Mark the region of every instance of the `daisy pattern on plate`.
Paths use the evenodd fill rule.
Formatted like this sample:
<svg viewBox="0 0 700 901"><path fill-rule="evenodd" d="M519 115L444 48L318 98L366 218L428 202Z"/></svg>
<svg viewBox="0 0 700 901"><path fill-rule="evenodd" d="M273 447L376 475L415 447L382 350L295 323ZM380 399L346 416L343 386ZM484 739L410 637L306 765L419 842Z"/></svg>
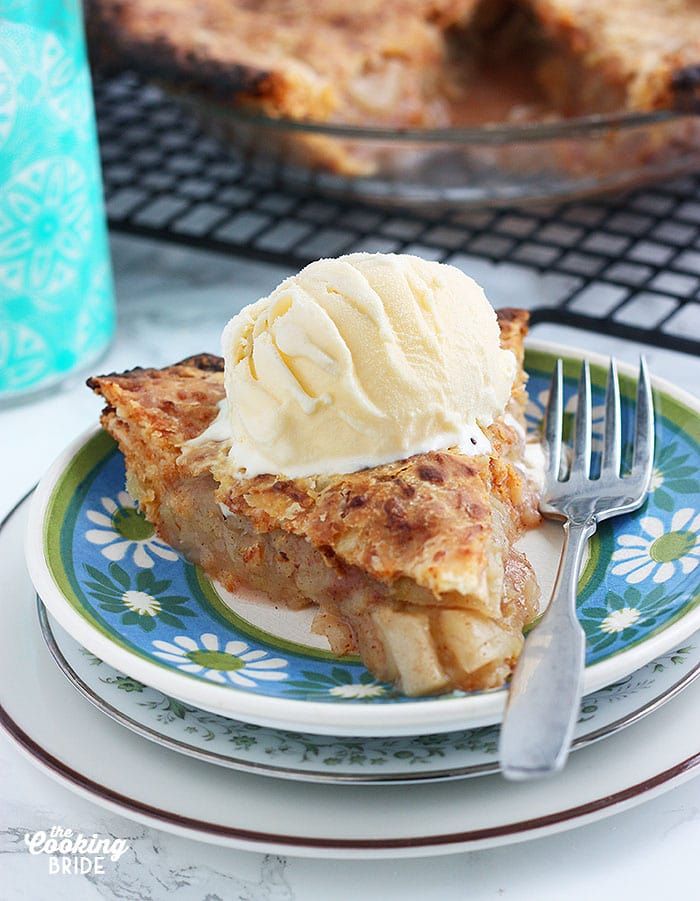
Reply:
<svg viewBox="0 0 700 901"><path fill-rule="evenodd" d="M386 694L386 687L376 682L366 684L360 683L340 685L333 686L329 690L329 695L343 699L363 699L379 697Z"/></svg>
<svg viewBox="0 0 700 901"><path fill-rule="evenodd" d="M205 633L200 636L199 643L188 636L175 636L172 641L153 640L154 655L187 673L198 674L210 681L221 684L230 683L237 686L248 688L255 687L257 681L280 681L287 678L287 673L282 671L288 666L288 661L283 658L271 657L266 650L256 649L241 640L231 640L223 644L215 634Z"/></svg>
<svg viewBox="0 0 700 901"><path fill-rule="evenodd" d="M700 516L691 508L684 508L674 513L668 530L660 518L651 516L640 518L640 525L644 535L624 534L618 537L618 547L611 557L616 564L611 571L615 575L624 576L629 584L636 584L650 577L657 583L667 582L675 575L678 567L685 576L693 571L700 562Z"/></svg>
<svg viewBox="0 0 700 901"><path fill-rule="evenodd" d="M136 625L148 633L156 628L156 620L172 627L186 628L182 617L191 617L196 614L187 607L188 597L171 593L171 580L156 579L151 569L140 569L134 576L113 561L105 572L85 563L85 570L90 579L85 582L86 590L106 613L119 615L124 625Z"/></svg>
<svg viewBox="0 0 700 901"><path fill-rule="evenodd" d="M303 678L291 680L287 683L286 694L308 700L344 701L372 701L388 698L397 694L392 686L378 682L372 674L366 670L358 673L356 669L334 666L330 673L325 673L303 670L301 674Z"/></svg>
<svg viewBox="0 0 700 901"><path fill-rule="evenodd" d="M123 605L130 611L140 616L157 616L161 611L161 605L158 599L147 593L139 590L129 589L123 593L122 598Z"/></svg>
<svg viewBox="0 0 700 901"><path fill-rule="evenodd" d="M542 424L549 395L549 388L539 391L535 396L529 397L525 415L529 432L537 432ZM601 450L603 445L605 410L604 404L593 404L592 409L592 450ZM565 432L566 430L566 418L572 423L576 410L576 391L568 399L564 407L565 421Z"/></svg>
<svg viewBox="0 0 700 901"><path fill-rule="evenodd" d="M627 642L638 640L645 634L663 624L671 614L681 593L671 591L664 585L645 586L643 590L628 584L622 591L608 590L603 599L594 596L583 602L578 608L578 618L586 634L588 663L595 662L606 649L623 646Z"/></svg>
<svg viewBox="0 0 700 901"><path fill-rule="evenodd" d="M620 609L611 611L602 621L600 625L600 631L607 633L619 633L632 626L639 620L642 614L638 609L626 606Z"/></svg>
<svg viewBox="0 0 700 901"><path fill-rule="evenodd" d="M108 497L102 497L100 502L104 511L88 510L85 515L98 528L86 530L85 537L89 543L101 546L101 553L110 561L121 561L131 552L135 566L146 569L154 567L154 555L164 560L173 562L178 559L177 553L155 535L154 528L137 509L135 502L126 491L119 491L116 500Z"/></svg>
<svg viewBox="0 0 700 901"><path fill-rule="evenodd" d="M695 495L700 494L700 480L698 476L697 467L693 465L690 452L680 442L674 441L657 448L656 454L656 464L653 471L650 487L650 492L656 505L666 512L672 512L677 503L676 495Z"/></svg>

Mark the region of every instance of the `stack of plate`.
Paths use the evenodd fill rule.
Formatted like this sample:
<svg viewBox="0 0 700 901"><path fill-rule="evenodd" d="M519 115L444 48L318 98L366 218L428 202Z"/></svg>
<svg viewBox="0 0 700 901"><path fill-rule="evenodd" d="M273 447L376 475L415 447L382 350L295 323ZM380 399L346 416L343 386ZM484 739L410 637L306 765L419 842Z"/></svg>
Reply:
<svg viewBox="0 0 700 901"><path fill-rule="evenodd" d="M685 691L700 672L698 565L700 561L700 403L669 385L656 382L657 458L652 494L642 512L605 524L593 541L579 588L579 615L588 640L585 692L572 755L564 773L543 783L509 784L498 775L498 726L507 693L503 690L409 700L374 679L356 658L336 659L310 631L311 612L288 612L268 598L227 593L160 541L125 492L123 459L108 436L98 431L75 442L59 459L33 494L8 517L0 534L0 567L7 587L0 628L0 687L4 728L38 764L76 790L128 816L195 837L251 849L335 856L419 855L505 843L576 825L629 806L694 774L700 763L700 726L693 714L700 686ZM579 361L573 352L541 347L527 352L532 425L541 418L548 376L556 355L566 355L567 389L573 394ZM527 537L526 547L547 597L558 561L560 531L550 523ZM621 386L627 419L633 402L633 382L627 373ZM595 403L602 403L605 370L594 366ZM25 529L28 570L21 560ZM603 421L601 407L594 408L594 425Z"/></svg>

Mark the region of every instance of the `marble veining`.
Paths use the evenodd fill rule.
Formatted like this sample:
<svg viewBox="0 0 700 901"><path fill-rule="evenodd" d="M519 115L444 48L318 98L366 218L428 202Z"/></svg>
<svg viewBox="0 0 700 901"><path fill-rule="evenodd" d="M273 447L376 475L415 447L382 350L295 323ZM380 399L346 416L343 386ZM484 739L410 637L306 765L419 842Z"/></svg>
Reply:
<svg viewBox="0 0 700 901"><path fill-rule="evenodd" d="M9 856L31 860L38 881L57 891L69 880L75 897L93 897L113 899L117 901L158 901L166 896L177 901L222 901L233 898L249 901L294 901L295 895L286 876L287 861L281 857L269 855L250 855L257 859L257 876L245 878L215 866L189 863L186 858L175 859L170 850L170 836L154 829L101 813L95 817L73 818L57 817L55 811L40 807L31 809L17 804L10 804L6 810L13 825L0 828L0 861L5 861L0 870L6 874L13 869L7 862ZM30 857L25 842L25 834L50 829L53 824L67 826L88 836L97 833L101 838L122 839L128 844L128 849L115 864L108 860L104 863L104 874L64 875L50 874L48 860L45 855ZM14 897L6 893L0 877L0 898ZM30 892L26 897L41 897Z"/></svg>

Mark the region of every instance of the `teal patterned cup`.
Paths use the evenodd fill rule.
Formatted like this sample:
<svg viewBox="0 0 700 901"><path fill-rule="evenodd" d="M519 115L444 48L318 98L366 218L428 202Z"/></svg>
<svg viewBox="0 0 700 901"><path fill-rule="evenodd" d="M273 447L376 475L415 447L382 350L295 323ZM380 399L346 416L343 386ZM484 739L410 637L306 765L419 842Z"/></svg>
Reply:
<svg viewBox="0 0 700 901"><path fill-rule="evenodd" d="M0 0L0 401L13 399L56 383L101 356L114 333L114 303L91 88L86 52L80 0Z"/></svg>

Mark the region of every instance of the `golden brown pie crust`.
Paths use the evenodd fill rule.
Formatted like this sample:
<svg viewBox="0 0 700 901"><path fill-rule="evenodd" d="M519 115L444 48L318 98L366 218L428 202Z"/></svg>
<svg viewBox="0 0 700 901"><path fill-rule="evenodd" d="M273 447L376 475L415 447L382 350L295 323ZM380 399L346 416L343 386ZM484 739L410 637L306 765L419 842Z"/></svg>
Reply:
<svg viewBox="0 0 700 901"><path fill-rule="evenodd" d="M89 0L87 7L88 24L97 63L106 63L111 56L151 74L187 84L240 106L252 106L270 115L311 120L424 126L447 124L447 113L435 80L445 64L444 29L467 19L478 0L357 0L212 0Z"/></svg>
<svg viewBox="0 0 700 901"><path fill-rule="evenodd" d="M170 81L174 86L198 89L229 104L260 109L270 116L352 124L425 127L472 121L471 106L492 102L495 116L483 109L483 122L504 120L504 105L496 95L505 87L517 103L532 101L534 116L548 113L537 101L537 85L555 110L562 115L671 108L696 101L700 74L700 11L694 0L382 0L243 0L87 0L87 18L95 64L126 64ZM532 82L527 91L517 89L517 79ZM475 65L474 48L487 69ZM517 61L515 79L505 71Z"/></svg>
<svg viewBox="0 0 700 901"><path fill-rule="evenodd" d="M326 635L335 653L359 652L367 666L381 679L395 682L408 694L498 686L507 678L522 646L522 628L537 612L538 590L531 566L513 546L522 531L539 523L536 492L517 465L523 450L520 429L500 420L489 429L493 453L469 458L455 451L423 453L399 462L336 477L290 480L267 474L246 480L232 478L224 463L228 446L217 442L185 445L214 419L224 392L221 359L203 354L162 370L142 369L89 379L88 384L108 402L100 421L118 442L126 458L127 485L160 535L232 591L241 584L264 591L293 609L316 603L315 630ZM507 309L499 313L503 345L513 350L521 364L527 313ZM521 369L508 412L521 422L526 394Z"/></svg>

